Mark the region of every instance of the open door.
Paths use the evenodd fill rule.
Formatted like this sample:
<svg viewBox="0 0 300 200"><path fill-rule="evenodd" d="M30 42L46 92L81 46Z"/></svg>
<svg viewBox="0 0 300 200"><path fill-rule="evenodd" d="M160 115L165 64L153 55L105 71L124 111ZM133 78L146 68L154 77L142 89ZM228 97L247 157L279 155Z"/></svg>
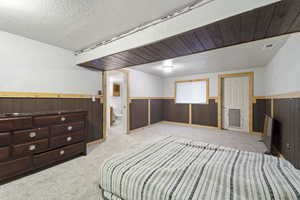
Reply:
<svg viewBox="0 0 300 200"><path fill-rule="evenodd" d="M105 99L105 108L106 122L105 126L106 130L106 134L108 137L110 133L119 134L128 134L128 91L128 74L127 70L114 70L112 71L105 72L105 94L106 92Z"/></svg>

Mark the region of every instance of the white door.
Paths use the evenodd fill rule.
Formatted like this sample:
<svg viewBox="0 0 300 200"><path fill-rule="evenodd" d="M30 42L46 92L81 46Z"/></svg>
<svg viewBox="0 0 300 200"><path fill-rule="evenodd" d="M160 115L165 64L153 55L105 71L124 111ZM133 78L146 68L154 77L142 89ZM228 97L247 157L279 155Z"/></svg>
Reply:
<svg viewBox="0 0 300 200"><path fill-rule="evenodd" d="M222 81L222 127L225 129L232 130L236 131L249 132L249 77L229 77L227 78L223 78Z"/></svg>

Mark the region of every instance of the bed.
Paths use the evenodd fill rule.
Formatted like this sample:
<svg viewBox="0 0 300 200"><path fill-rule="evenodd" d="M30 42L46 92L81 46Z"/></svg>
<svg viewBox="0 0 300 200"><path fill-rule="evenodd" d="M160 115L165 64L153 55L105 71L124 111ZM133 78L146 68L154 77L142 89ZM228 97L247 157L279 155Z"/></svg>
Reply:
<svg viewBox="0 0 300 200"><path fill-rule="evenodd" d="M105 161L101 167L100 172L100 186L104 200L188 200L211 199L216 200L267 199L300 199L300 172L284 159L262 154L237 150L220 146L170 137L167 137L137 150L116 155Z"/></svg>

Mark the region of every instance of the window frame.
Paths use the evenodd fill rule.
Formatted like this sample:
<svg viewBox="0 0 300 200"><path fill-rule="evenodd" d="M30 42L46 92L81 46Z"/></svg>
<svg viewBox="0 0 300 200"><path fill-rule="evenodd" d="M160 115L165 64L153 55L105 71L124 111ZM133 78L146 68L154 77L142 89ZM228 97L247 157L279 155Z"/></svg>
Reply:
<svg viewBox="0 0 300 200"><path fill-rule="evenodd" d="M205 104L209 104L209 78L202 78L202 79L186 80L179 80L175 81L174 96L175 100L175 104L198 104L202 105ZM205 81L206 83L206 102L204 103L177 103L176 101L177 97L176 99L177 95L176 97L177 91L177 85L178 83L193 82L202 82L200 81Z"/></svg>

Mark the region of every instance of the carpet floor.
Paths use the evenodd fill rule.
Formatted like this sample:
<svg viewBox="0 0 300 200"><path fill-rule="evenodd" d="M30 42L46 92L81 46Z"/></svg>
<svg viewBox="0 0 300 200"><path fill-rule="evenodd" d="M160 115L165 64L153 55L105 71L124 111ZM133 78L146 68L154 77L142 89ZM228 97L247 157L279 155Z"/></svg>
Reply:
<svg viewBox="0 0 300 200"><path fill-rule="evenodd" d="M260 137L251 135L244 133L189 127L181 126L170 124L156 124L147 128L135 132L129 135L122 134L114 129L108 134L107 139L104 143L92 146L88 148L88 155L80 157L53 167L0 186L0 199L3 200L88 200L101 200L100 193L98 187L99 171L99 167L103 161L105 159L116 153L124 152L129 149L133 149L145 144L153 142L163 137L171 136L195 140L209 143L216 144L248 151L257 152L264 152L266 149L265 145L259 141Z"/></svg>

